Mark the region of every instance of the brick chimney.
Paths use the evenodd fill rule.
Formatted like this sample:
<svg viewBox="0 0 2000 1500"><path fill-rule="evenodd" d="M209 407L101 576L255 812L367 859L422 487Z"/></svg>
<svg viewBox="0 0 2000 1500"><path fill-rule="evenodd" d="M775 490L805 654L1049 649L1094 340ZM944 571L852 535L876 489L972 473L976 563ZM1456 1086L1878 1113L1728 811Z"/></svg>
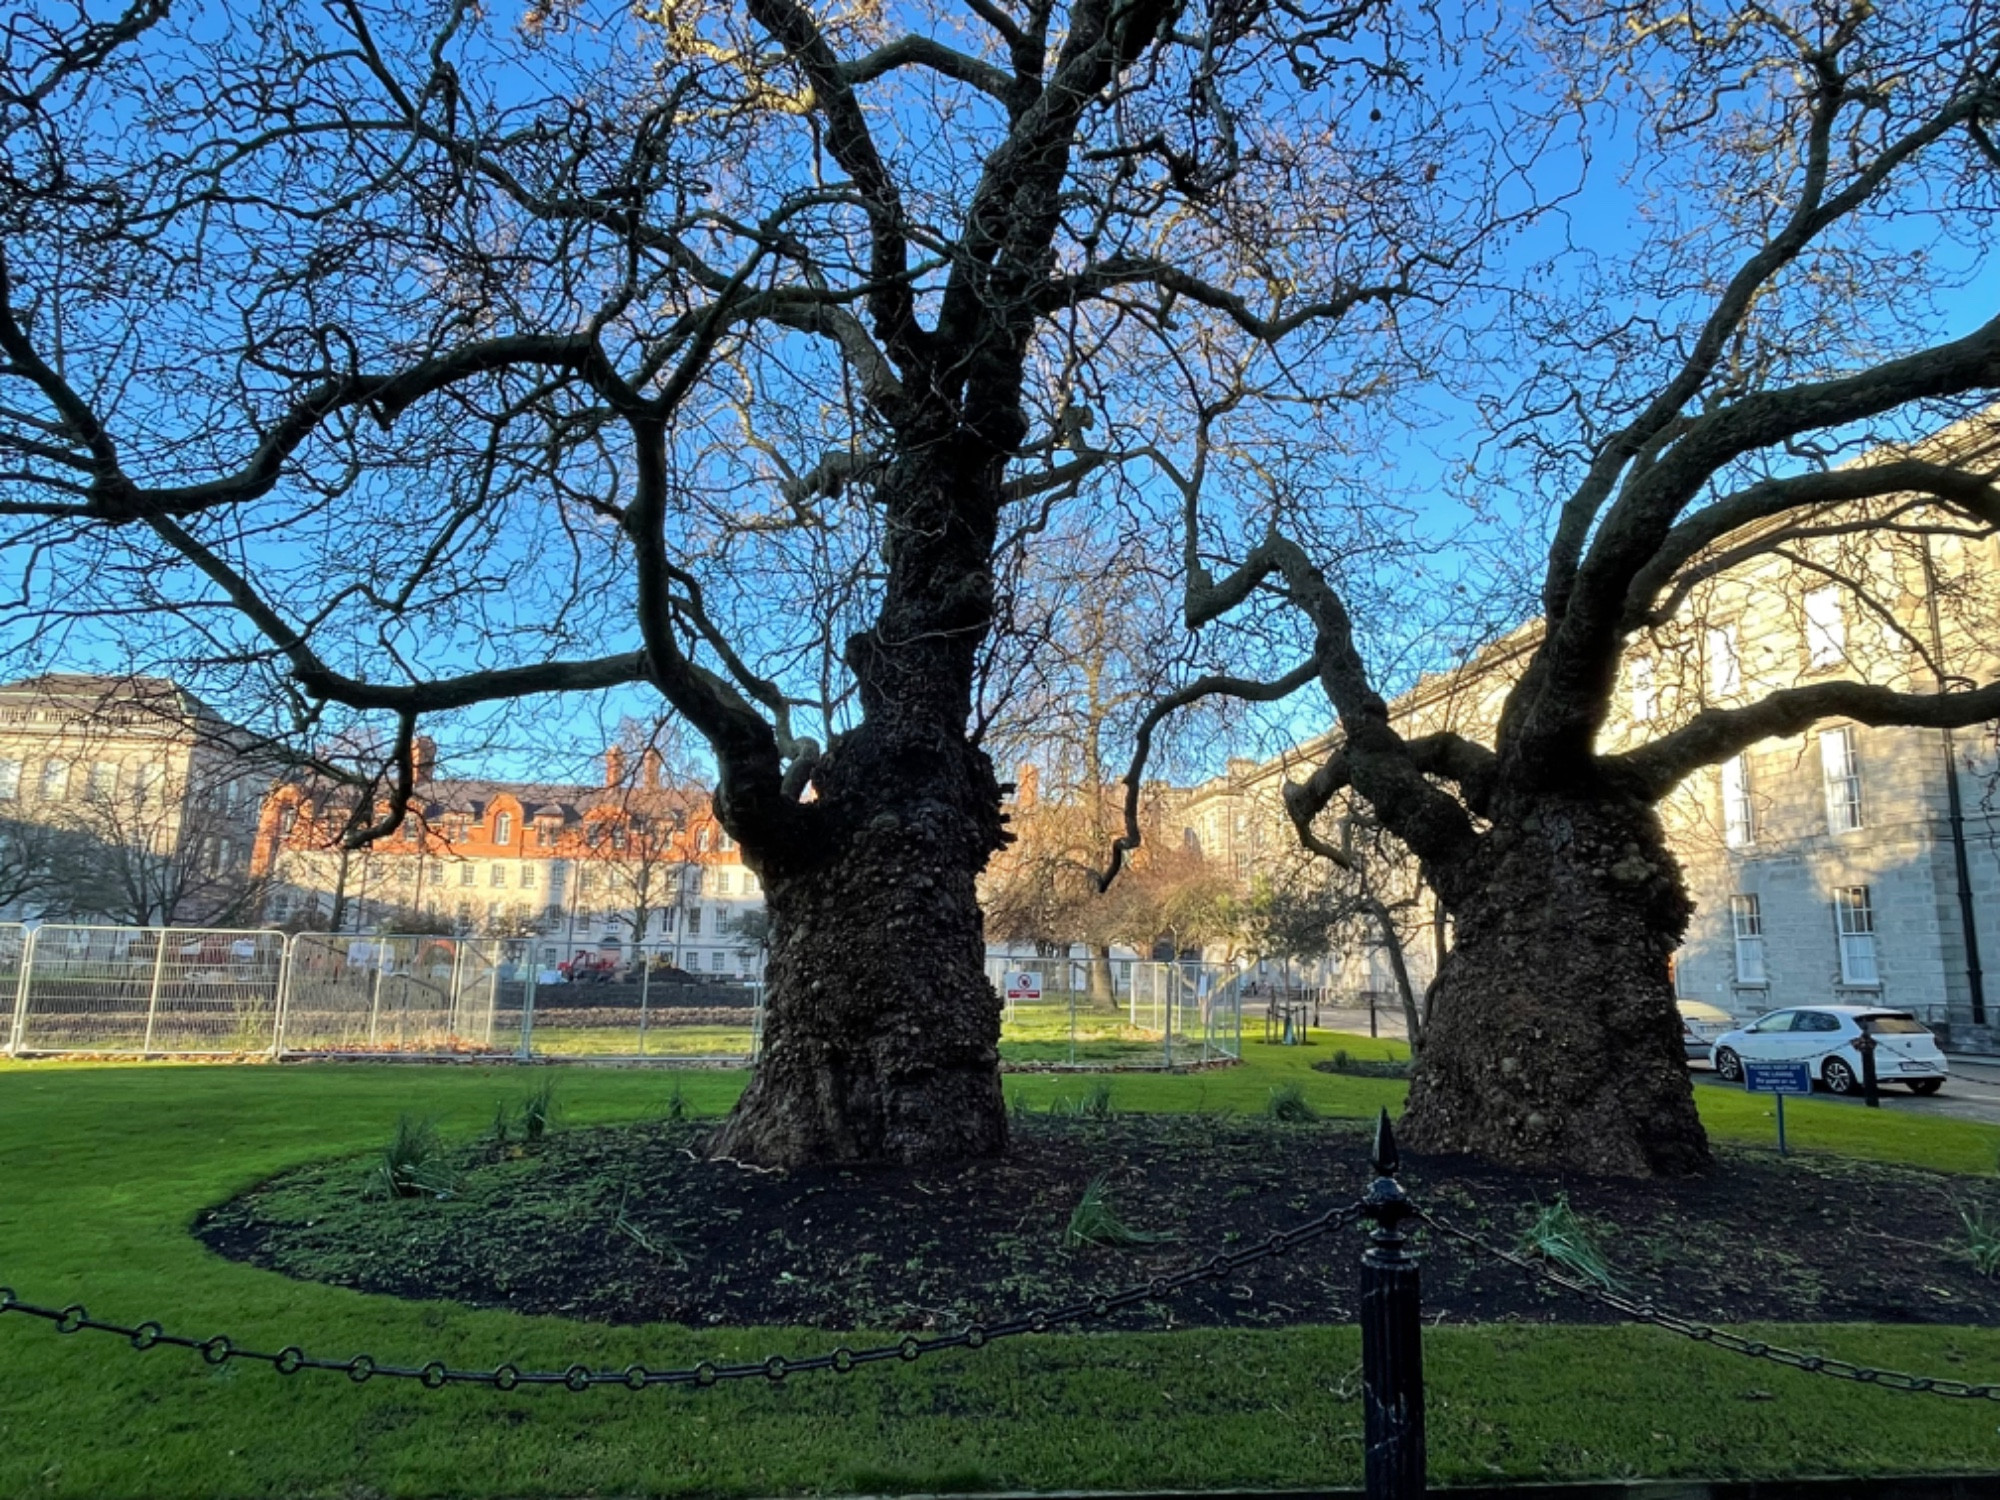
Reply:
<svg viewBox="0 0 2000 1500"><path fill-rule="evenodd" d="M623 783L625 771L625 755L622 748L614 746L605 751L605 786L615 788Z"/></svg>
<svg viewBox="0 0 2000 1500"><path fill-rule="evenodd" d="M663 756L656 747L648 746L641 754L641 765L640 786L646 789L659 789L663 783Z"/></svg>
<svg viewBox="0 0 2000 1500"><path fill-rule="evenodd" d="M434 738L427 736L416 736L413 741L414 782L418 785L426 785L434 779L437 746Z"/></svg>

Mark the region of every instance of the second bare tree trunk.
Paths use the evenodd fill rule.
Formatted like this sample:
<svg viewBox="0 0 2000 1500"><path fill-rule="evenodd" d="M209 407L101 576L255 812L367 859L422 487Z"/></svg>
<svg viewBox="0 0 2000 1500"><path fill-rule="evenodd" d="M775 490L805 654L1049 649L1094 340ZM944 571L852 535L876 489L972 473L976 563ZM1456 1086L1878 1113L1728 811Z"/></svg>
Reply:
<svg viewBox="0 0 2000 1500"><path fill-rule="evenodd" d="M1439 975L1405 1117L1405 1138L1418 1150L1473 1153L1502 1162L1636 1176L1687 1174L1707 1169L1710 1159L1685 1062L1667 962L1684 931L1691 905L1653 813L1644 807L1546 797L1496 812L1493 828L1466 869L1451 873L1455 943Z"/></svg>

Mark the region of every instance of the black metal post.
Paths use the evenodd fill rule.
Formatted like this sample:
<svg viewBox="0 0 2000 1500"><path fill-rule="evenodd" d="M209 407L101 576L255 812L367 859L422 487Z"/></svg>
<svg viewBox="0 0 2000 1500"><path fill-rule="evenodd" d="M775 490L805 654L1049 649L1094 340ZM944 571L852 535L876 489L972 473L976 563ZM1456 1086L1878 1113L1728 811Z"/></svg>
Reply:
<svg viewBox="0 0 2000 1500"><path fill-rule="evenodd" d="M1399 1161L1386 1109L1379 1116L1372 1160L1376 1176L1363 1199L1366 1213L1376 1224L1362 1258L1360 1311L1365 1452L1365 1493L1368 1500L1411 1500L1428 1492L1422 1366L1420 1272L1417 1258L1408 1251L1401 1227L1415 1210L1395 1176Z"/></svg>
<svg viewBox="0 0 2000 1500"><path fill-rule="evenodd" d="M1876 1038L1864 1027L1856 1045L1862 1061L1862 1086L1865 1106L1871 1108L1879 1108L1879 1087L1876 1066Z"/></svg>

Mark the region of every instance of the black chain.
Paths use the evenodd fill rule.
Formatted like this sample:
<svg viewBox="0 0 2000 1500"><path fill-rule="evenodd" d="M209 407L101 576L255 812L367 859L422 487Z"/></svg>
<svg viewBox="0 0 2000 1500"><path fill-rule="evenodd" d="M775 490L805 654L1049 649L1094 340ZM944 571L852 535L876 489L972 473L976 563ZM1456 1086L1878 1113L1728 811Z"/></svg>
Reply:
<svg viewBox="0 0 2000 1500"><path fill-rule="evenodd" d="M0 1315L14 1313L47 1321L60 1333L101 1332L123 1336L136 1350L167 1347L196 1351L212 1366L241 1361L267 1364L284 1376L310 1370L345 1373L357 1385L375 1378L413 1380L433 1390L455 1384L482 1385L505 1391L524 1386L558 1386L577 1391L610 1384L636 1389L665 1385L708 1387L727 1381L761 1377L775 1383L793 1375L827 1370L846 1374L862 1366L887 1361L912 1362L928 1354L959 1348L976 1349L1003 1338L1042 1333L1166 1297L1202 1281L1226 1279L1235 1272L1351 1225L1363 1215L1359 1202L1274 1233L1252 1247L1213 1256L1188 1269L1063 1306L992 1324L972 1323L954 1333L925 1337L907 1336L895 1342L858 1349L840 1346L824 1354L794 1360L774 1355L760 1362L724 1364L706 1360L689 1367L661 1370L634 1363L621 1369L594 1369L578 1363L561 1370L525 1370L509 1363L486 1369L457 1369L439 1360L413 1366L382 1364L364 1353L345 1360L312 1356L294 1344L273 1353L242 1347L224 1334L202 1339L169 1333L156 1321L129 1326L93 1319L80 1304L55 1309L21 1301L11 1288L0 1287Z"/></svg>
<svg viewBox="0 0 2000 1500"><path fill-rule="evenodd" d="M1442 1220L1427 1210L1418 1209L1413 1217L1444 1238L1455 1240L1524 1272L1612 1310L1633 1321L1659 1327L1697 1342L1804 1371L1887 1389L1965 1399L2000 1401L2000 1384L1978 1384L1950 1378L1921 1376L1873 1367L1777 1345L1658 1310L1650 1303L1635 1301L1494 1244L1480 1236Z"/></svg>

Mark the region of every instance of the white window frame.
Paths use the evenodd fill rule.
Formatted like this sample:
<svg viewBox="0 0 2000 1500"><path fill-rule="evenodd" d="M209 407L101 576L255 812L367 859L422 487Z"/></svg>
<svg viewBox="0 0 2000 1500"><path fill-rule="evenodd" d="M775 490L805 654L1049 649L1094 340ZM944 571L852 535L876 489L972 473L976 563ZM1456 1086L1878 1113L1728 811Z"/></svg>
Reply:
<svg viewBox="0 0 2000 1500"><path fill-rule="evenodd" d="M86 775L86 796L108 798L115 797L117 789L119 766L115 760L96 760L89 763Z"/></svg>
<svg viewBox="0 0 2000 1500"><path fill-rule="evenodd" d="M10 802L19 800L21 782L25 762L16 758L0 758L0 801Z"/></svg>
<svg viewBox="0 0 2000 1500"><path fill-rule="evenodd" d="M1863 885L1835 889L1833 901L1841 983L1853 987L1879 988L1881 983L1875 924L1870 887Z"/></svg>
<svg viewBox="0 0 2000 1500"><path fill-rule="evenodd" d="M1837 666L1845 660L1846 638L1843 592L1838 586L1828 585L1807 591L1803 599L1807 660L1810 668L1823 669Z"/></svg>
<svg viewBox="0 0 2000 1500"><path fill-rule="evenodd" d="M50 757L44 761L38 783L39 800L46 802L66 800L73 766L71 761L58 757Z"/></svg>
<svg viewBox="0 0 2000 1500"><path fill-rule="evenodd" d="M498 846L508 846L511 842L513 823L512 813L502 811L496 814L494 822L494 843Z"/></svg>
<svg viewBox="0 0 2000 1500"><path fill-rule="evenodd" d="M1736 982L1741 985L1762 986L1768 983L1760 900L1756 894L1741 893L1730 896L1729 901L1734 949Z"/></svg>
<svg viewBox="0 0 2000 1500"><path fill-rule="evenodd" d="M1756 823L1746 756L1739 754L1722 763L1719 769L1722 800L1725 842L1729 848L1745 848L1755 843Z"/></svg>
<svg viewBox="0 0 2000 1500"><path fill-rule="evenodd" d="M1863 828L1865 820L1862 785L1854 726L1844 725L1822 731L1819 737L1828 832L1835 835Z"/></svg>

